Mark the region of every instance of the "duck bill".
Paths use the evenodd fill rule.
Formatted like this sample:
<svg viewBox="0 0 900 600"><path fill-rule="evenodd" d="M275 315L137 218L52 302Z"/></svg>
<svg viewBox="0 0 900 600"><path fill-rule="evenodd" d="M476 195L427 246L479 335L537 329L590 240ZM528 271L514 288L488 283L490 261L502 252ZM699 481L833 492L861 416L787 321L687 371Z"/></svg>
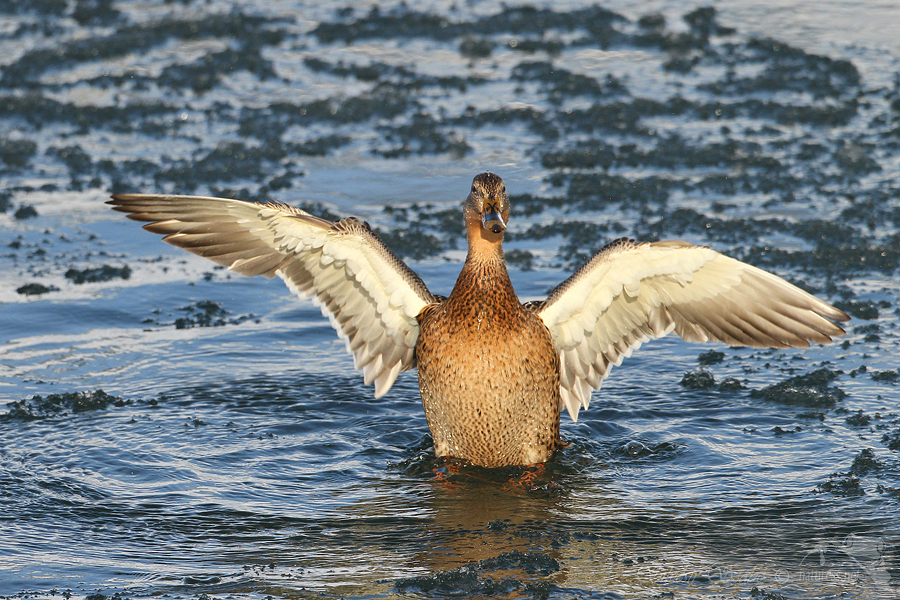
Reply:
<svg viewBox="0 0 900 600"><path fill-rule="evenodd" d="M484 228L489 230L496 234L502 233L507 227L507 226L500 211L499 203L486 203L482 216L482 223Z"/></svg>

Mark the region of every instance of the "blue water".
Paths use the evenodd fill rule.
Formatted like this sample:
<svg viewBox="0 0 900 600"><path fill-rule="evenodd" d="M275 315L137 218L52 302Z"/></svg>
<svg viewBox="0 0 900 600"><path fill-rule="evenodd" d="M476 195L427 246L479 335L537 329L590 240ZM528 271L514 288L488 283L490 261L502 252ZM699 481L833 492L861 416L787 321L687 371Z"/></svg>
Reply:
<svg viewBox="0 0 900 600"><path fill-rule="evenodd" d="M577 1L533 11L495 3L349 7L341 3L137 2L55 4L36 0L0 6L0 248L0 400L0 507L0 598L237 598L900 598L900 397L898 252L900 225L900 12L889 3L820 2L715 3L715 15L693 3L609 2L612 16ZM704 243L801 283L854 315L845 337L831 345L787 352L686 344L674 337L652 342L615 369L575 424L564 414L562 437L571 444L543 468L480 469L434 457L414 373L403 373L389 394L376 401L326 320L312 304L292 297L279 281L242 278L164 244L103 204L112 191L213 193L305 205L318 214L355 215L368 220L439 295L449 293L465 255L456 213L474 175L488 168L504 177L514 203L508 244L512 279L522 299L540 299L596 248L621 235ZM816 372L825 379L799 404L770 386ZM690 386L690 375L702 369L715 378L713 388ZM99 281L75 283L94 269Z"/></svg>

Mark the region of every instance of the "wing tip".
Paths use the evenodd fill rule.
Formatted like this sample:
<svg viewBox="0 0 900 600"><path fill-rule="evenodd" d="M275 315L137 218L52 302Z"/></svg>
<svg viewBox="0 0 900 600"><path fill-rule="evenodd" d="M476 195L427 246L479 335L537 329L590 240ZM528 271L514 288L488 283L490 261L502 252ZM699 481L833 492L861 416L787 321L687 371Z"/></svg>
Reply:
<svg viewBox="0 0 900 600"><path fill-rule="evenodd" d="M828 305L831 311L822 315L836 322L849 322L852 318L849 314L842 310L832 305ZM841 327L842 333L836 335L842 335L846 333Z"/></svg>
<svg viewBox="0 0 900 600"><path fill-rule="evenodd" d="M105 204L112 205L119 205L137 200L155 198L163 196L159 194L129 193L114 193L110 195L110 200L106 200Z"/></svg>

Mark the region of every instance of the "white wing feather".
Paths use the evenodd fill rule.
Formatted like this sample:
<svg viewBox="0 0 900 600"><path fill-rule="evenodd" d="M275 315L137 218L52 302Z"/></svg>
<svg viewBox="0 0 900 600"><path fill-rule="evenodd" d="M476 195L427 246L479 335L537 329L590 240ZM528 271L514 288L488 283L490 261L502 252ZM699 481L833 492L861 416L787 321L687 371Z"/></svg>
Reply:
<svg viewBox="0 0 900 600"><path fill-rule="evenodd" d="M774 347L806 347L810 342L825 343L845 332L834 322L850 319L845 313L770 273L720 254L711 249L682 242L636 243L622 238L602 249L576 273L551 292L547 300L532 307L548 327L561 356L561 402L575 421L580 409L588 407L592 390L599 389L612 366L617 366L643 343L674 331L685 340L694 342L719 341L735 346Z"/></svg>
<svg viewBox="0 0 900 600"><path fill-rule="evenodd" d="M151 222L143 227L154 233L165 234L164 241L204 257L245 276L281 277L293 292L312 299L329 319L353 356L356 368L362 370L366 384L375 383L375 398L381 397L390 389L400 372L415 367L414 349L418 335L417 315L424 307L437 300L418 277L363 223L355 219L346 219L333 223L313 216L299 209L279 204L260 204L220 198L170 195L116 194L109 203L132 219Z"/></svg>

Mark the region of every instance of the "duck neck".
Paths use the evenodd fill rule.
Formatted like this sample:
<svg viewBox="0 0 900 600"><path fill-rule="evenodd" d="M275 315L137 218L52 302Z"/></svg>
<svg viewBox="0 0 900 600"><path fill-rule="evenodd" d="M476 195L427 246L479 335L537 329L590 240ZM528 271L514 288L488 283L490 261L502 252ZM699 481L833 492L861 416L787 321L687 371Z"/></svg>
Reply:
<svg viewBox="0 0 900 600"><path fill-rule="evenodd" d="M473 264L495 265L506 273L504 257L502 246L503 234L494 233L484 228L479 224L467 227L468 252L466 261L466 265Z"/></svg>
<svg viewBox="0 0 900 600"><path fill-rule="evenodd" d="M496 234L483 228L480 223L468 226L468 252L466 260L449 299L461 299L480 312L489 306L491 311L499 309L508 311L511 306L521 306L513 289L505 263L502 245L502 234ZM473 297L477 301L472 305Z"/></svg>

